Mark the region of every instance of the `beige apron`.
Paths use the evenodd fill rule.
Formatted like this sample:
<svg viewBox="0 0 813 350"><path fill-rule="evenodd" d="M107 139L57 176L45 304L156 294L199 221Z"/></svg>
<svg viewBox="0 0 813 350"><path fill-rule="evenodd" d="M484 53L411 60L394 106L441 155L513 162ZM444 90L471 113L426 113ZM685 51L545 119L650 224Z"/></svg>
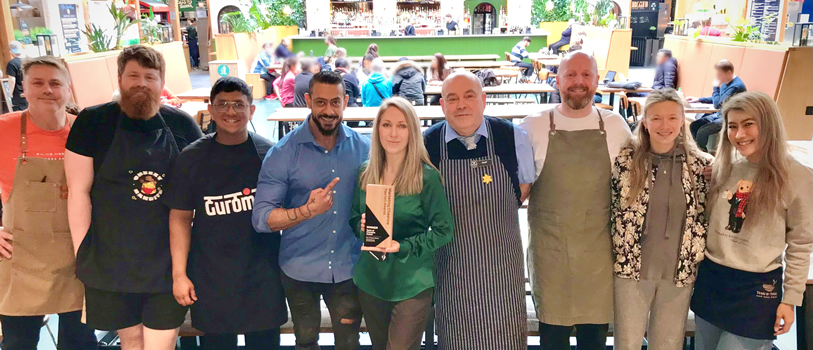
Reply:
<svg viewBox="0 0 813 350"><path fill-rule="evenodd" d="M553 111L551 109L549 141L544 166L540 175L531 189L528 212L530 231L530 242L528 256L528 265L534 300L539 321L550 325L605 324L613 321L613 303L611 239L609 230L611 194L611 166L604 128L604 123L599 111L599 130L560 131L555 129Z"/></svg>
<svg viewBox="0 0 813 350"><path fill-rule="evenodd" d="M0 260L0 314L10 316L33 316L69 312L83 309L84 287L75 274L75 261L67 214L67 184L62 160L26 157L28 146L26 131L28 112L23 112L21 119L21 155L18 159L12 188L9 199L4 208L3 222L4 230L14 235L12 260Z"/></svg>

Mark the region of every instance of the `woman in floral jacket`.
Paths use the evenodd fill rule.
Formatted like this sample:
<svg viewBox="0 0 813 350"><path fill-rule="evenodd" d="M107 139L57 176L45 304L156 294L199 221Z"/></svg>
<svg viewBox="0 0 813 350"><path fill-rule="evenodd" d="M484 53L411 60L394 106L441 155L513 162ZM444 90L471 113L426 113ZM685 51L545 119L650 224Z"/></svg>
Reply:
<svg viewBox="0 0 813 350"><path fill-rule="evenodd" d="M687 130L682 101L673 89L654 91L647 99L644 109L644 117L634 136L615 159L612 177L613 210L612 227L615 262L615 306L614 333L616 350L640 349L645 332L651 349L682 349L685 326L697 265L704 255L706 233L705 212L707 184L702 172L710 163L711 157L698 149Z"/></svg>

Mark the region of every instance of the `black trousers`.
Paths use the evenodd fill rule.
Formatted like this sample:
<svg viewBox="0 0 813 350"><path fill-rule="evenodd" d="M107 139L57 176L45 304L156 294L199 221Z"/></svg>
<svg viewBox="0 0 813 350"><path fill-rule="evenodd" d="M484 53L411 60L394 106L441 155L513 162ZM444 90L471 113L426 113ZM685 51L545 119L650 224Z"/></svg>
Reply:
<svg viewBox="0 0 813 350"><path fill-rule="evenodd" d="M718 133L722 130L722 123L717 113L707 114L702 117L697 119L690 124L690 130L696 142L698 147L704 151L708 151L710 148L708 144L709 136L713 134Z"/></svg>
<svg viewBox="0 0 813 350"><path fill-rule="evenodd" d="M539 327L540 339L540 349L545 350L570 350L570 344L569 339L574 326L576 330L577 345L576 350L605 350L607 334L609 326L608 324L581 324L573 326L559 326L540 323Z"/></svg>
<svg viewBox="0 0 813 350"><path fill-rule="evenodd" d="M244 349L249 350L278 350L280 342L280 327L275 329L246 333L245 335L245 345ZM238 334L215 334L207 333L201 339L202 350L238 350L237 339Z"/></svg>
<svg viewBox="0 0 813 350"><path fill-rule="evenodd" d="M321 324L320 295L324 300L330 315L332 328L334 332L335 350L354 350L359 348L359 331L362 314L359 302L357 289L352 279L337 283L320 283L299 281L287 276L283 273L281 277L291 314L296 338L296 350L319 350L318 342Z"/></svg>
<svg viewBox="0 0 813 350"><path fill-rule="evenodd" d="M40 337L40 330L43 325L43 316L6 316L0 315L0 322L2 326L3 341L0 347L4 350L36 350ZM89 350L98 348L98 343L93 330L81 322L81 311L59 314L58 345L57 350Z"/></svg>
<svg viewBox="0 0 813 350"><path fill-rule="evenodd" d="M561 39L554 43L548 46L552 51L553 49L553 53L558 53L560 48L570 43L569 37L568 39Z"/></svg>
<svg viewBox="0 0 813 350"><path fill-rule="evenodd" d="M191 63L192 67L200 67L199 48L197 39L193 39L195 40L189 40L188 43L190 58Z"/></svg>
<svg viewBox="0 0 813 350"><path fill-rule="evenodd" d="M533 75L533 65L529 63L523 62L515 62L515 66L518 67L524 68L524 72L523 73L525 77L529 77Z"/></svg>
<svg viewBox="0 0 813 350"><path fill-rule="evenodd" d="M271 94L274 93L273 84L273 83L277 77L277 76L269 74L268 72L264 72L266 73L261 73L260 76L264 81L265 79L265 94L266 96Z"/></svg>

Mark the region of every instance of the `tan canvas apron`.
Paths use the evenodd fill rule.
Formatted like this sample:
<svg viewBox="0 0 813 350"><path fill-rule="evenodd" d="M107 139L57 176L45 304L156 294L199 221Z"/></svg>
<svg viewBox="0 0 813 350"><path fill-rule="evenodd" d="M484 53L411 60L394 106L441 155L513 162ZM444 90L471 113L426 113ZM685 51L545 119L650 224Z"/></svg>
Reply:
<svg viewBox="0 0 813 350"><path fill-rule="evenodd" d="M529 202L530 242L528 256L528 264L534 300L539 321L550 325L601 324L610 323L613 319L613 302L611 241L609 229L611 194L611 168L603 120L599 112L599 130L560 131L555 129L553 110L551 110L549 140L544 166L540 175L532 187Z"/></svg>
<svg viewBox="0 0 813 350"><path fill-rule="evenodd" d="M12 188L9 199L4 208L3 222L4 230L14 235L12 260L0 260L0 314L11 316L32 316L70 312L82 309L84 297L84 287L75 275L75 262L71 237L68 224L67 205L67 184L62 160L25 157L28 147L26 131L28 112L23 112L21 119L21 155L18 159Z"/></svg>

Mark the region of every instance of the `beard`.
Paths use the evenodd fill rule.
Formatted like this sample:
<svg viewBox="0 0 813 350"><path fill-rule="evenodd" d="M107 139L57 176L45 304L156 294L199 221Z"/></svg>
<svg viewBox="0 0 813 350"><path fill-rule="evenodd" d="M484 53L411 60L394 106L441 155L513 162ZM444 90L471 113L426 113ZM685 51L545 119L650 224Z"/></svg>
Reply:
<svg viewBox="0 0 813 350"><path fill-rule="evenodd" d="M590 105L593 100L594 93L590 93L590 89L585 85L576 85L560 91L561 96L564 103L570 108L576 110L580 110ZM578 96L577 93L571 93L568 89L575 89L580 88L585 90L584 96Z"/></svg>
<svg viewBox="0 0 813 350"><path fill-rule="evenodd" d="M313 117L313 120L318 130L325 136L332 136L337 133L338 130L341 123L341 118L337 115L320 114ZM336 123L334 127L329 129L322 124L322 120L326 119L335 119Z"/></svg>
<svg viewBox="0 0 813 350"><path fill-rule="evenodd" d="M120 108L126 115L132 119L141 120L149 120L158 113L161 105L159 96L149 89L145 87L133 87L126 90L121 89L121 98L119 102Z"/></svg>

